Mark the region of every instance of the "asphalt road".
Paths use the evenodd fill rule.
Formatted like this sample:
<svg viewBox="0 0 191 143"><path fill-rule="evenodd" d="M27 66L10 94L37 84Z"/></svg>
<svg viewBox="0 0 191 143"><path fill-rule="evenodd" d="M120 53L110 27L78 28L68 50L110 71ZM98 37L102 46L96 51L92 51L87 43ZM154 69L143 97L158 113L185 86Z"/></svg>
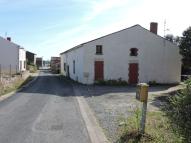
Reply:
<svg viewBox="0 0 191 143"><path fill-rule="evenodd" d="M28 87L19 92L5 100L0 102L0 143L91 143L83 120L75 97L71 86L65 80L61 80L59 76L53 75L46 71L42 71L39 76L37 80Z"/></svg>

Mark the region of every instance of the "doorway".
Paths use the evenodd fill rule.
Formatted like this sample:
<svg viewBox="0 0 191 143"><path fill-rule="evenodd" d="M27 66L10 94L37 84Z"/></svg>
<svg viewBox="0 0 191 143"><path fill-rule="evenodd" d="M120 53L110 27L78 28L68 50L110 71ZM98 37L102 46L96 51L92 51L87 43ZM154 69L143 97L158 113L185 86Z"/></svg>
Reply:
<svg viewBox="0 0 191 143"><path fill-rule="evenodd" d="M67 77L71 78L70 77L69 65L67 65Z"/></svg>
<svg viewBox="0 0 191 143"><path fill-rule="evenodd" d="M95 61L94 68L95 72L94 70L95 74L95 81L102 80L104 80L104 62L102 61Z"/></svg>
<svg viewBox="0 0 191 143"><path fill-rule="evenodd" d="M138 63L130 63L129 66L129 82L130 84L134 84L138 83Z"/></svg>

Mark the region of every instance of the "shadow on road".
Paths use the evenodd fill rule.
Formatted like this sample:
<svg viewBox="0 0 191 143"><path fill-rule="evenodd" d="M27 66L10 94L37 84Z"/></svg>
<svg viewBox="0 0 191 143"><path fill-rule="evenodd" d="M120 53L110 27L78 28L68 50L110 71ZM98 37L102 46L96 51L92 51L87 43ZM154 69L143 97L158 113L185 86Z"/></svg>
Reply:
<svg viewBox="0 0 191 143"><path fill-rule="evenodd" d="M47 95L64 96L74 96L74 95L71 84L70 82L61 76L57 74L53 74L49 71L51 70L41 70L39 75L37 79L27 87L23 88L19 93L27 93L42 94Z"/></svg>
<svg viewBox="0 0 191 143"><path fill-rule="evenodd" d="M74 86L77 87L83 92L82 96L86 97L93 96L101 96L105 94L114 93L122 93L135 94L136 90L136 86L130 86L132 85L126 86L113 86L85 85L74 82L58 74L53 74L49 71L51 70L42 70L41 69L40 74L36 81L32 83L29 87L27 87L20 91L20 92L27 93L31 93L46 94L60 96L74 96L72 85L76 85ZM168 89L173 86L171 85L162 85L158 86L153 86L149 88L149 92L154 92L163 91Z"/></svg>

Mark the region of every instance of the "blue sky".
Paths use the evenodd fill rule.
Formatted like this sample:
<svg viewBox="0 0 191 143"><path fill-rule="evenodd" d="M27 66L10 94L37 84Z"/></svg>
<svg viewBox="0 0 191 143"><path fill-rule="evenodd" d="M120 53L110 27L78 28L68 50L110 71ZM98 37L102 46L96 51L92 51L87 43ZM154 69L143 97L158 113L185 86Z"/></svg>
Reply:
<svg viewBox="0 0 191 143"><path fill-rule="evenodd" d="M59 56L60 53L79 44L87 41L133 25L138 24L148 29L149 29L149 23L153 21L159 23L158 31L159 35L164 36L164 21L166 18L166 28L171 29L165 32L168 34L181 35L182 31L186 29L191 24L190 13L190 7L191 3L190 0L155 0L157 1L149 0L0 0L0 35L5 38L5 33L12 38L12 41L22 46L26 49L35 53L39 56L43 56L45 60L48 59L52 56Z"/></svg>

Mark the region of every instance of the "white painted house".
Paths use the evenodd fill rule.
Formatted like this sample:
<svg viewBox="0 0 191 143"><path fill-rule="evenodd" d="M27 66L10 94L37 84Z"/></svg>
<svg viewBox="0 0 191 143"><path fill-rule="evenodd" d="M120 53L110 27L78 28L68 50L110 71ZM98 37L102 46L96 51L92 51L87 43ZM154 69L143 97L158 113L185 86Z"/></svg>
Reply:
<svg viewBox="0 0 191 143"><path fill-rule="evenodd" d="M26 62L26 51L18 45L12 42L11 43L11 38L9 37L6 39L0 37L0 67L1 73L17 73L21 71L25 71L26 70L26 66L24 66Z"/></svg>
<svg viewBox="0 0 191 143"><path fill-rule="evenodd" d="M116 80L121 79L133 84L140 82L150 82L154 81L158 83L176 83L180 82L181 72L181 57L179 53L179 48L174 44L166 40L162 36L157 35L157 31L158 23L151 23L150 31L146 29L139 25L135 25L131 27L110 34L88 42L79 45L60 54L61 58L61 73L66 76L68 76L74 80L78 81L85 84L93 84L97 80L107 80L112 79Z"/></svg>
<svg viewBox="0 0 191 143"><path fill-rule="evenodd" d="M26 50L23 48L19 48L19 71L20 71L22 72L26 70Z"/></svg>

